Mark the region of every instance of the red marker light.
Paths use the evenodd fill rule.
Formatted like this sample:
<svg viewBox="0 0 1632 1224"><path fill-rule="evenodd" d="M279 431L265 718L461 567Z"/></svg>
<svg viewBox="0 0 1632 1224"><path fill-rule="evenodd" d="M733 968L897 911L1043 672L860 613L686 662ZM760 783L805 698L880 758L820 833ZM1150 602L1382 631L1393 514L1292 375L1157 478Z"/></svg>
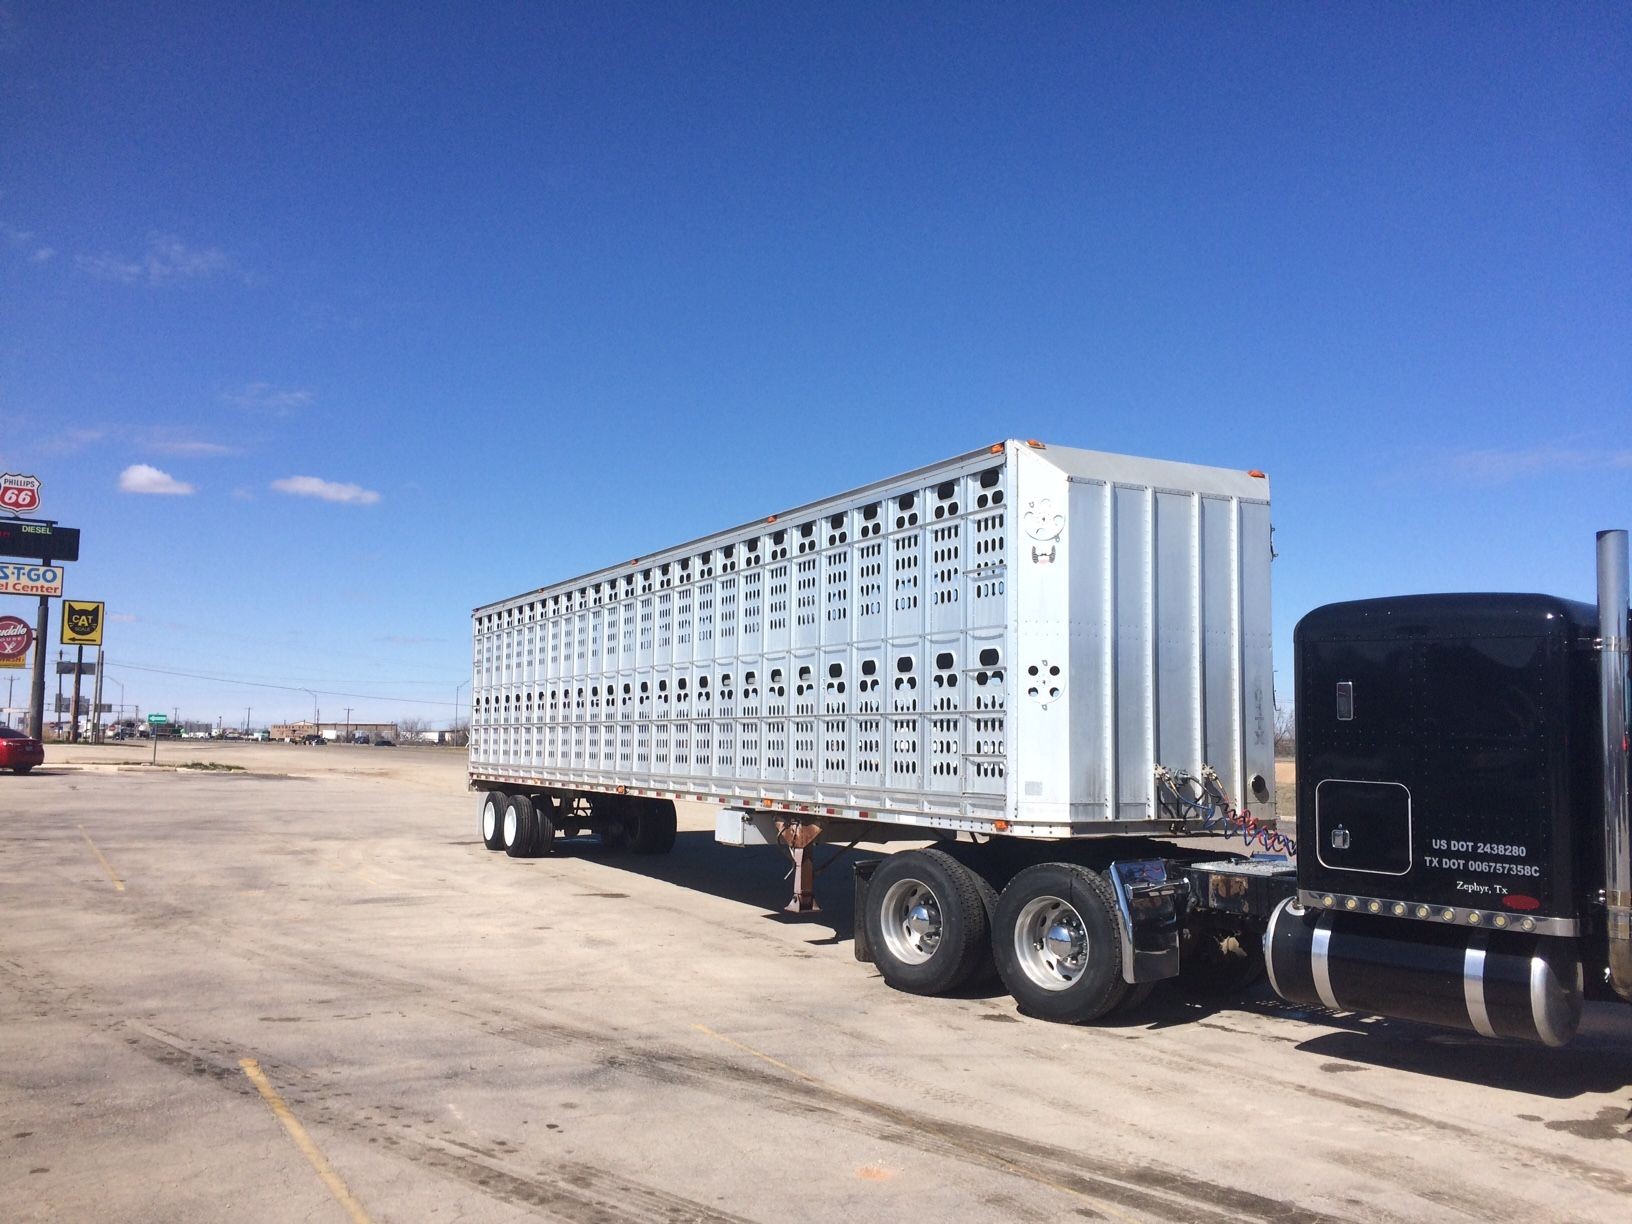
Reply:
<svg viewBox="0 0 1632 1224"><path fill-rule="evenodd" d="M1539 899L1523 894L1509 894L1503 898L1503 905L1509 908L1522 911L1532 911L1540 908L1541 903Z"/></svg>

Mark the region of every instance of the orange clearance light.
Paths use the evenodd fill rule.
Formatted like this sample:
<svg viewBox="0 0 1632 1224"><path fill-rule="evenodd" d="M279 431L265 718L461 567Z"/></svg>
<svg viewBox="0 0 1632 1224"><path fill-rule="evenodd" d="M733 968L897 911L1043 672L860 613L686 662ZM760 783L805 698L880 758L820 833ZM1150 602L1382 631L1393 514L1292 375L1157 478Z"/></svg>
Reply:
<svg viewBox="0 0 1632 1224"><path fill-rule="evenodd" d="M1036 449L1046 449L1046 445L1040 441L1035 439L1027 439L1027 446Z"/></svg>
<svg viewBox="0 0 1632 1224"><path fill-rule="evenodd" d="M621 795L628 793L628 787L619 785L615 788L616 792Z"/></svg>
<svg viewBox="0 0 1632 1224"><path fill-rule="evenodd" d="M1264 471L1257 469L1252 469L1248 471L1249 477L1262 479L1267 478L1266 474Z"/></svg>
<svg viewBox="0 0 1632 1224"><path fill-rule="evenodd" d="M1000 442L991 445L989 449L990 453L997 454L1002 453L1004 449L1004 444Z"/></svg>
<svg viewBox="0 0 1632 1224"><path fill-rule="evenodd" d="M769 798L762 798L760 802L764 808L771 808L773 801Z"/></svg>
<svg viewBox="0 0 1632 1224"><path fill-rule="evenodd" d="M766 523L773 523L777 521L778 516L775 514L770 514L765 520Z"/></svg>
<svg viewBox="0 0 1632 1224"><path fill-rule="evenodd" d="M998 832L1007 832L1010 827L1010 822L1005 819L998 819L993 822L993 828Z"/></svg>

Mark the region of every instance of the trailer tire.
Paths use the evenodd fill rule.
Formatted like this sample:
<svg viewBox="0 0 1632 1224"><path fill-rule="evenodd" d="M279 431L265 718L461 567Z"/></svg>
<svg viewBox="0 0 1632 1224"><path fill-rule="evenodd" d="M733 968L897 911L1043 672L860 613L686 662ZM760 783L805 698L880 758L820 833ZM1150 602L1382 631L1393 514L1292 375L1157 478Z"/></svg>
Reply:
<svg viewBox="0 0 1632 1224"><path fill-rule="evenodd" d="M980 877L952 856L936 848L893 853L876 868L868 886L866 912L862 915L875 964L888 986L910 994L941 995L961 987L982 968L990 954L990 925Z"/></svg>
<svg viewBox="0 0 1632 1224"><path fill-rule="evenodd" d="M558 830L550 813L553 806L546 799L534 804L531 817L532 839L529 855L539 857L552 855Z"/></svg>
<svg viewBox="0 0 1632 1224"><path fill-rule="evenodd" d="M513 795L505 802L501 838L506 855L514 858L527 857L534 853L536 822L532 801L526 795Z"/></svg>
<svg viewBox="0 0 1632 1224"><path fill-rule="evenodd" d="M478 828L479 835L486 848L491 851L497 851L504 848L502 838L503 813L507 797L502 791L488 791L483 794L478 806L479 823Z"/></svg>
<svg viewBox="0 0 1632 1224"><path fill-rule="evenodd" d="M1000 895L992 943L998 971L1023 1013L1051 1021L1081 1023L1099 1019L1115 1009L1129 992L1123 977L1120 923L1113 891L1102 874L1072 863L1043 863L1017 873Z"/></svg>
<svg viewBox="0 0 1632 1224"><path fill-rule="evenodd" d="M667 854L672 850L676 839L677 827L676 811L672 800L654 800L637 803L632 814L634 829L628 844L635 854L650 855ZM631 815L625 814L626 826Z"/></svg>

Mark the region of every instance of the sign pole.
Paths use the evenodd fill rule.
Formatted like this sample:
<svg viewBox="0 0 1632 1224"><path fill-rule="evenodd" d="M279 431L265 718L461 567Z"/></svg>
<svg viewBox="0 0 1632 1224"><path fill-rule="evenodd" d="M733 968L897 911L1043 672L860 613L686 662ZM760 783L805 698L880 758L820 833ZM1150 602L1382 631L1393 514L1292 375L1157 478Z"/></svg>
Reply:
<svg viewBox="0 0 1632 1224"><path fill-rule="evenodd" d="M46 640L49 622L49 597L41 596L39 600L30 700L29 733L31 737L43 740L44 730L45 680L46 662Z"/></svg>
<svg viewBox="0 0 1632 1224"><path fill-rule="evenodd" d="M76 649L76 658L72 696L72 709L69 739L71 743L78 743L80 739L80 711L82 676L84 647L79 645Z"/></svg>
<svg viewBox="0 0 1632 1224"><path fill-rule="evenodd" d="M92 702L93 728L93 743L99 746L103 743L103 726L101 720L103 656L103 648L99 645L97 649L96 672Z"/></svg>

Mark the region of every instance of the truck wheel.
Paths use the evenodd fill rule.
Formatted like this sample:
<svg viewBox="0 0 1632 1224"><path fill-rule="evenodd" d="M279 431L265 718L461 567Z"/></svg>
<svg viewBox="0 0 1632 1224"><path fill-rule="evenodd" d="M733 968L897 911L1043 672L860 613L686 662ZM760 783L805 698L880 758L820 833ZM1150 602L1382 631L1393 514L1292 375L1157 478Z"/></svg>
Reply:
<svg viewBox="0 0 1632 1224"><path fill-rule="evenodd" d="M672 849L676 838L677 824L675 807L671 800L648 800L638 804L632 814L634 827L629 844L634 853L646 855L668 854ZM626 828L630 814L625 813Z"/></svg>
<svg viewBox="0 0 1632 1224"><path fill-rule="evenodd" d="M888 985L904 992L923 995L940 995L962 986L982 966L988 954L990 930L977 876L945 851L927 849L892 854L879 865L868 887L865 922L875 962Z"/></svg>
<svg viewBox="0 0 1632 1224"><path fill-rule="evenodd" d="M482 797L479 803L479 835L487 849L494 851L503 849L502 830L504 808L507 797L500 791L488 791Z"/></svg>
<svg viewBox="0 0 1632 1224"><path fill-rule="evenodd" d="M1023 1012L1046 1020L1079 1023L1101 1018L1122 1002L1128 988L1122 976L1122 951L1117 908L1112 889L1101 874L1075 864L1045 863L1030 867L1018 873L1000 895L993 938L993 949L999 973Z"/></svg>
<svg viewBox="0 0 1632 1224"><path fill-rule="evenodd" d="M1187 927L1181 932L1179 984L1189 993L1203 995L1227 995L1241 993L1255 984L1264 974L1264 955L1261 939L1250 934L1202 927Z"/></svg>
<svg viewBox="0 0 1632 1224"><path fill-rule="evenodd" d="M533 838L529 854L533 856L548 856L554 853L554 845L558 832L551 813L554 806L546 799L534 804L532 814L532 826Z"/></svg>
<svg viewBox="0 0 1632 1224"><path fill-rule="evenodd" d="M533 844L535 839L536 819L531 800L526 795L512 795L505 803L501 825L503 849L512 858L527 857L533 853Z"/></svg>

